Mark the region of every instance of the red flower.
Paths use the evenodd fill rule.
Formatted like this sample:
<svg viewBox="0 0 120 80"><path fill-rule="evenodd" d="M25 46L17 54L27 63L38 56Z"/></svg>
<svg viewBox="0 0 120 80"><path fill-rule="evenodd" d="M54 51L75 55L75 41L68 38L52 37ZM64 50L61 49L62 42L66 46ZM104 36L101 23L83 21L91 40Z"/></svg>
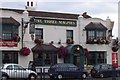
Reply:
<svg viewBox="0 0 120 80"><path fill-rule="evenodd" d="M13 37L14 41L19 42L20 42L20 36L18 36L17 34Z"/></svg>
<svg viewBox="0 0 120 80"><path fill-rule="evenodd" d="M37 38L33 41L37 44L40 44L44 42L42 41L44 40Z"/></svg>
<svg viewBox="0 0 120 80"><path fill-rule="evenodd" d="M67 39L66 42L68 44L74 44L74 41L69 39Z"/></svg>
<svg viewBox="0 0 120 80"><path fill-rule="evenodd" d="M68 52L67 47L61 46L59 49L59 57L61 58L65 58L67 56Z"/></svg>
<svg viewBox="0 0 120 80"><path fill-rule="evenodd" d="M24 56L25 56L29 55L31 51L30 50L29 48L25 47L24 47L20 50L20 54Z"/></svg>
<svg viewBox="0 0 120 80"><path fill-rule="evenodd" d="M106 40L106 44L109 44L111 41L112 40Z"/></svg>

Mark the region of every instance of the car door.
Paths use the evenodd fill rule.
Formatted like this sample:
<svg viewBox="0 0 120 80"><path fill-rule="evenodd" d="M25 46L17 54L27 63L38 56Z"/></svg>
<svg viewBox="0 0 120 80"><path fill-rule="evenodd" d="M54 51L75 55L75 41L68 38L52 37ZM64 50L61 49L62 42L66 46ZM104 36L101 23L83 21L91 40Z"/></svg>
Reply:
<svg viewBox="0 0 120 80"><path fill-rule="evenodd" d="M14 65L14 69L16 78L27 78L26 69L25 69L19 65Z"/></svg>
<svg viewBox="0 0 120 80"><path fill-rule="evenodd" d="M111 71L109 67L111 67L109 65L105 64L101 66L103 67L102 68L104 76L105 77L109 77L111 75Z"/></svg>
<svg viewBox="0 0 120 80"><path fill-rule="evenodd" d="M75 77L80 75L79 71L80 72L77 67L77 66L70 64L66 65L68 66L68 76L70 77L72 77L77 78Z"/></svg>
<svg viewBox="0 0 120 80"><path fill-rule="evenodd" d="M108 72L109 76L112 76L113 72L112 74L113 68L112 70L112 65L108 65Z"/></svg>
<svg viewBox="0 0 120 80"><path fill-rule="evenodd" d="M14 78L15 77L14 74L14 70L12 65L8 65L5 70L5 71L8 75L10 78Z"/></svg>

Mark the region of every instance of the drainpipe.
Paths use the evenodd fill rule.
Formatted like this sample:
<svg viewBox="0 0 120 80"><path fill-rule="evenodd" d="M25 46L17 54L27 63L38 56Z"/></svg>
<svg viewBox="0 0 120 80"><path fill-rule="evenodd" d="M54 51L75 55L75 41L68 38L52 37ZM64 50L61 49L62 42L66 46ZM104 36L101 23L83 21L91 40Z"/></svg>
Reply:
<svg viewBox="0 0 120 80"><path fill-rule="evenodd" d="M0 44L2 43L2 24L0 24L0 42L1 42ZM2 50L0 49L0 67L2 66ZM1 80L2 74L1 70L0 70L0 80ZM0 69L2 69L0 68Z"/></svg>
<svg viewBox="0 0 120 80"><path fill-rule="evenodd" d="M25 27L27 27L29 22L29 18L28 14L29 14L27 10L26 9L23 13L23 17L21 19L21 28L22 26L21 33L22 39L21 40L22 44L21 42L21 46L23 49L23 40L25 32Z"/></svg>
<svg viewBox="0 0 120 80"><path fill-rule="evenodd" d="M120 0L118 3L118 39L119 43L118 41L119 48L118 53L118 65L120 65L120 32L119 34L120 30L120 19L119 21L120 17Z"/></svg>
<svg viewBox="0 0 120 80"><path fill-rule="evenodd" d="M81 18L79 14L78 19L77 25L78 27L78 32L79 30L78 34L79 32L78 37L79 35L78 39L79 37L79 42L78 42L80 45L80 31L81 33L80 28L80 18Z"/></svg>
<svg viewBox="0 0 120 80"><path fill-rule="evenodd" d="M21 24L21 28L22 26L21 33L22 37L21 38L21 46L23 49L23 34L24 36L23 29L24 26L23 19L22 17L21 21L22 19Z"/></svg>

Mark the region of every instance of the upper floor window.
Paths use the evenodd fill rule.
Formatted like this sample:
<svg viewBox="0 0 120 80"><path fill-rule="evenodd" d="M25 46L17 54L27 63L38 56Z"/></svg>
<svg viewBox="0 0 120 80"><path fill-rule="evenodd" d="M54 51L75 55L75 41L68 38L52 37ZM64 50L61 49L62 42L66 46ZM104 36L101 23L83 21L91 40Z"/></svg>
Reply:
<svg viewBox="0 0 120 80"><path fill-rule="evenodd" d="M35 31L35 38L43 39L43 29L39 28L38 27Z"/></svg>
<svg viewBox="0 0 120 80"><path fill-rule="evenodd" d="M88 30L87 33L87 40L92 39L106 39L106 31L102 30L104 31L92 30Z"/></svg>
<svg viewBox="0 0 120 80"><path fill-rule="evenodd" d="M85 27L87 34L86 32L87 36L86 34L87 38L86 36L87 40L86 38L87 42L88 43L105 43L105 44L110 42L107 40L106 39L106 33L107 29L102 23L96 22L90 22L89 24L85 26Z"/></svg>
<svg viewBox="0 0 120 80"><path fill-rule="evenodd" d="M96 38L99 39L106 39L106 31L102 30L104 31L96 31Z"/></svg>
<svg viewBox="0 0 120 80"><path fill-rule="evenodd" d="M66 43L69 44L74 44L73 35L73 30L67 30L66 33Z"/></svg>
<svg viewBox="0 0 120 80"><path fill-rule="evenodd" d="M73 30L68 30L66 31L67 35L66 33L67 37L66 35L67 39L73 40Z"/></svg>
<svg viewBox="0 0 120 80"><path fill-rule="evenodd" d="M88 39L94 39L95 37L95 32L93 31L88 31Z"/></svg>
<svg viewBox="0 0 120 80"><path fill-rule="evenodd" d="M18 27L11 25L2 25L2 40L13 40L14 35L17 34L18 34Z"/></svg>

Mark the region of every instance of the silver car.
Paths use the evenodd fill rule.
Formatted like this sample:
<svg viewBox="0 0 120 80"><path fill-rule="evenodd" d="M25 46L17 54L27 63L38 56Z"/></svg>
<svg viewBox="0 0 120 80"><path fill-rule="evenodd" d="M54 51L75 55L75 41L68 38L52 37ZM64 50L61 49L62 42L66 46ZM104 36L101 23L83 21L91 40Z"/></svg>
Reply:
<svg viewBox="0 0 120 80"><path fill-rule="evenodd" d="M2 75L2 80L6 80L10 78L21 78L26 79L26 78L30 80L35 80L37 76L37 73L31 70L26 69L21 66L22 65L11 63L13 64L3 64L2 69L1 67Z"/></svg>

